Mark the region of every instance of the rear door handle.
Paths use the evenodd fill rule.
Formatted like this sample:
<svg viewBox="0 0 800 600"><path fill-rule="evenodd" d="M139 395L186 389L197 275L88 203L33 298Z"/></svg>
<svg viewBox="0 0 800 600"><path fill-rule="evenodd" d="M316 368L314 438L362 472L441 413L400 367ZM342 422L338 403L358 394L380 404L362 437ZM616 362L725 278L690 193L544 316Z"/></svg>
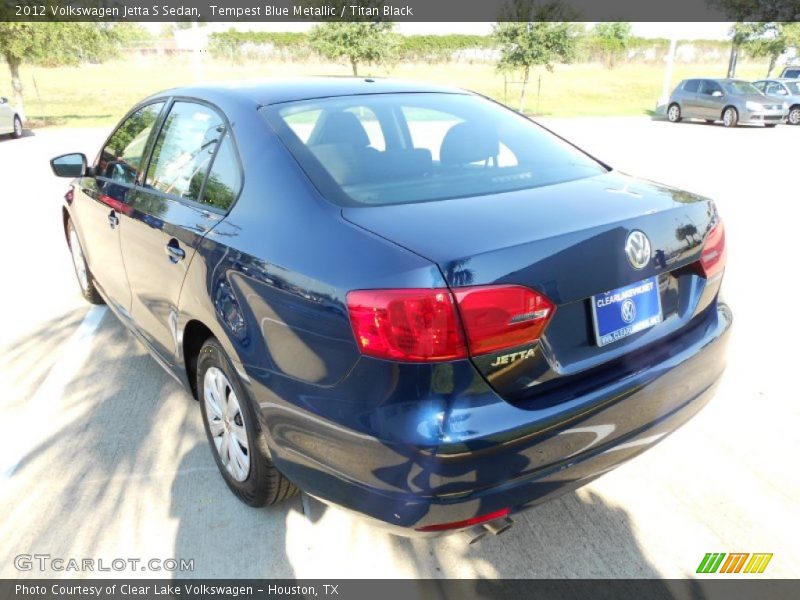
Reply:
<svg viewBox="0 0 800 600"><path fill-rule="evenodd" d="M172 238L165 247L166 252L171 262L176 263L184 259L185 257L185 251L179 246L179 242L174 238Z"/></svg>
<svg viewBox="0 0 800 600"><path fill-rule="evenodd" d="M109 224L112 229L115 229L119 224L119 219L115 211L113 210L109 213L108 218Z"/></svg>

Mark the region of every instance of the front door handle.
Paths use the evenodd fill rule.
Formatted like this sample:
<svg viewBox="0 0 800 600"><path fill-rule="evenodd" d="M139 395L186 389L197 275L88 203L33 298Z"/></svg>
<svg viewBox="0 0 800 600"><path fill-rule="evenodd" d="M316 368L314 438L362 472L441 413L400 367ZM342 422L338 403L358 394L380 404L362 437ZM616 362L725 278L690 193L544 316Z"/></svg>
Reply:
<svg viewBox="0 0 800 600"><path fill-rule="evenodd" d="M112 229L115 229L119 224L119 218L117 215L115 210L113 210L109 213L108 218L109 224Z"/></svg>
<svg viewBox="0 0 800 600"><path fill-rule="evenodd" d="M166 252L171 262L176 263L184 259L185 257L185 252L179 245L178 241L174 238L172 238L165 247Z"/></svg>

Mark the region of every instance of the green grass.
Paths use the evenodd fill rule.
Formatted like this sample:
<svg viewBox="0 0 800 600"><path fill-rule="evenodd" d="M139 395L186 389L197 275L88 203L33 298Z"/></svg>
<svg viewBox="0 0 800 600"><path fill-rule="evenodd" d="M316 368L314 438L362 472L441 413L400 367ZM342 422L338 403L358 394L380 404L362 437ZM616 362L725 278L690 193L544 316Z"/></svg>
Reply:
<svg viewBox="0 0 800 600"><path fill-rule="evenodd" d="M188 59L173 58L136 58L97 65L51 68L23 66L22 75L28 116L35 126L102 126L114 124L135 102L159 90L196 82L197 72ZM538 69L532 73L527 93L526 112L550 116L647 115L654 109L656 100L660 96L664 72L663 64L623 64L610 71L599 64L558 65L553 73ZM468 88L516 108L519 104L520 85L516 82L505 85L503 75L487 64L401 64L386 68L363 67L363 75L389 76ZM202 79L207 82L242 80L269 77L313 75L350 75L349 65L329 63L310 63L298 64L282 62L235 64L207 59L202 70ZM675 65L671 86L687 76L725 76L726 62L717 64ZM737 76L747 79L761 78L767 69L762 64L740 63ZM0 70L0 94L10 96L10 78L6 68ZM541 75L540 93L537 97Z"/></svg>

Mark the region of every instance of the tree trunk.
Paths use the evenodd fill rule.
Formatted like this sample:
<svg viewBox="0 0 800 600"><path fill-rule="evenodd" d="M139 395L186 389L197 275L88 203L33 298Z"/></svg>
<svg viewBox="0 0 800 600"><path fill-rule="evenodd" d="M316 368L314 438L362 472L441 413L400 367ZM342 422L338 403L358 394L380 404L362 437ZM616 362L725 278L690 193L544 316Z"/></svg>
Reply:
<svg viewBox="0 0 800 600"><path fill-rule="evenodd" d="M766 78L770 78L776 64L778 56L777 54L771 54L767 73Z"/></svg>
<svg viewBox="0 0 800 600"><path fill-rule="evenodd" d="M527 84L529 80L530 67L526 66L523 72L524 73L521 92L520 103L520 107L519 112L524 114L525 99L526 91Z"/></svg>
<svg viewBox="0 0 800 600"><path fill-rule="evenodd" d="M11 75L11 79L13 92L13 104L18 113L24 122L26 119L23 102L23 89L19 71L21 62L19 59L6 57Z"/></svg>
<svg viewBox="0 0 800 600"><path fill-rule="evenodd" d="M350 59L352 70L352 72L354 77L358 77L358 65L356 60L352 58Z"/></svg>

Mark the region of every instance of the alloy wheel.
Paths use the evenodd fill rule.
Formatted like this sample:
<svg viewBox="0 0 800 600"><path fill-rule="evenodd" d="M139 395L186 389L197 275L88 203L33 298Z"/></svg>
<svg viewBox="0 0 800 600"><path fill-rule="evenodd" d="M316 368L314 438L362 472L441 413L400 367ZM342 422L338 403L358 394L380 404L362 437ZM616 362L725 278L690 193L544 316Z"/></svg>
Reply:
<svg viewBox="0 0 800 600"><path fill-rule="evenodd" d="M668 117L670 121L675 122L679 119L680 115L680 108L676 105L672 105L668 111Z"/></svg>
<svg viewBox="0 0 800 600"><path fill-rule="evenodd" d="M250 450L244 420L244 415L233 387L222 370L216 367L209 367L204 376L203 393L209 429L218 455L222 464L233 479L240 482L245 481L250 474Z"/></svg>
<svg viewBox="0 0 800 600"><path fill-rule="evenodd" d="M789 114L788 120L790 124L795 125L800 125L800 108L794 108Z"/></svg>

